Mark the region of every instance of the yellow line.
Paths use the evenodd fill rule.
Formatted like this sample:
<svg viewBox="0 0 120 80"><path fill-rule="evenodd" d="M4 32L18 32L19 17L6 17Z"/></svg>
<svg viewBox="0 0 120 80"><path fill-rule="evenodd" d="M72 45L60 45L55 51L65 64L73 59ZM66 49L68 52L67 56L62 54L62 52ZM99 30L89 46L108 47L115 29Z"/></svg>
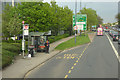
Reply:
<svg viewBox="0 0 120 80"><path fill-rule="evenodd" d="M88 48L89 44L88 44L86 48L83 50L82 54L81 54L76 62L78 62L78 61L82 56L86 49ZM71 70L70 69L68 73L71 73L72 68L73 69L76 64L76 63L73 64L75 65L71 67ZM69 76L67 75L64 77L67 78ZM73 58L72 56L71 58Z"/></svg>
<svg viewBox="0 0 120 80"><path fill-rule="evenodd" d="M67 78L69 76L67 75L63 78Z"/></svg>
<svg viewBox="0 0 120 80"><path fill-rule="evenodd" d="M78 61L79 60L75 61L78 62Z"/></svg>
<svg viewBox="0 0 120 80"><path fill-rule="evenodd" d="M71 69L75 68L73 67L75 66L71 67Z"/></svg>
<svg viewBox="0 0 120 80"><path fill-rule="evenodd" d="M74 59L74 57L70 57L73 59Z"/></svg>
<svg viewBox="0 0 120 80"><path fill-rule="evenodd" d="M69 59L69 57L66 58Z"/></svg>
<svg viewBox="0 0 120 80"><path fill-rule="evenodd" d="M68 73L71 73L71 71L70 69Z"/></svg>
<svg viewBox="0 0 120 80"><path fill-rule="evenodd" d="M73 64L76 65L76 63Z"/></svg>

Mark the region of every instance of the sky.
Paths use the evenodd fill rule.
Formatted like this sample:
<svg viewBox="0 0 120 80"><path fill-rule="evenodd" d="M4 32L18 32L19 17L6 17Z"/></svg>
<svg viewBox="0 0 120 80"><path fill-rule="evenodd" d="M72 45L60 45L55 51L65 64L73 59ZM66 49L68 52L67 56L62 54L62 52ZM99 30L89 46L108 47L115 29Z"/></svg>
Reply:
<svg viewBox="0 0 120 80"><path fill-rule="evenodd" d="M112 23L117 22L117 19L115 17L118 13L119 12L120 12L120 10L118 10L118 7L119 7L120 7L120 4L118 5L119 0L59 0L54 0L57 2L55 3L59 5L57 6L65 7L63 6L68 6L70 10L71 9L73 12L74 14L75 12L75 1L77 1L77 12L79 12L80 8L80 1L81 1L81 5L82 3L81 7L84 8L82 7L91 8L95 10L96 10L97 14L102 18L103 18L103 22L106 23ZM40 0L14 0L17 1L29 2L33 2L42 1ZM51 0L43 0L43 2L48 2L49 4ZM11 0L2 0L3 2L5 2L3 1L8 2L6 1L11 2Z"/></svg>
<svg viewBox="0 0 120 80"><path fill-rule="evenodd" d="M96 10L97 14L102 18L103 18L103 22L106 23L112 23L117 22L117 19L115 17L118 13L118 4L119 0L82 0L77 0L77 12L79 12L80 8L80 1L81 1L81 5L82 3L81 7L84 8L82 7L91 8L95 10ZM58 5L62 7L67 6L75 13L75 0L54 0L56 1ZM44 0L44 2L49 2L52 0Z"/></svg>

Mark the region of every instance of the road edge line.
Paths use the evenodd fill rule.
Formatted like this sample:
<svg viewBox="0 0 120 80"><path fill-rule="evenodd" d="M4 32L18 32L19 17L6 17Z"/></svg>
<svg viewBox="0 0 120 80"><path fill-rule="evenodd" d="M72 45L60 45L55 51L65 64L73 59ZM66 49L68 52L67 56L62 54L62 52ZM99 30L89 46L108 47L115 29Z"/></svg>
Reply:
<svg viewBox="0 0 120 80"><path fill-rule="evenodd" d="M108 35L105 33L105 34L107 37L110 43L115 54L118 59L119 63L120 61L120 57L118 53L113 44Z"/></svg>

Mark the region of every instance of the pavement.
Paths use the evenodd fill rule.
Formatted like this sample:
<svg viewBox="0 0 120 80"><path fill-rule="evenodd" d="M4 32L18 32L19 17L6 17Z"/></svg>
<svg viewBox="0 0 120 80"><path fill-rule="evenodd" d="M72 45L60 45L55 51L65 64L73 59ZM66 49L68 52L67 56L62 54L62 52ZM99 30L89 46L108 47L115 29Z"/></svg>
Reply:
<svg viewBox="0 0 120 80"><path fill-rule="evenodd" d="M42 64L50 59L62 51L56 50L54 50L55 47L63 42L64 42L74 37L75 36L71 36L66 38L65 38L50 44L50 54L42 53L37 53L36 52L35 57L29 58L21 58L22 55L17 59L14 61L14 63L2 70L2 78L23 78L26 73L32 70L38 66Z"/></svg>
<svg viewBox="0 0 120 80"><path fill-rule="evenodd" d="M111 45L109 41L107 35L109 35L105 33L104 36L96 36L92 38L91 39L91 43L90 43L76 47L76 48L61 52L57 55L56 55L49 60L44 63L41 65L36 67L36 68L25 75L25 78L114 78L118 78L118 64L119 64L117 56L115 54L114 50ZM92 34L88 36L96 35L93 33L89 33ZM102 79L105 80L109 80L107 79ZM117 45L119 44L115 44L113 45ZM109 79L111 80L113 79ZM114 79L116 80L118 79ZM113 41L112 42L113 44Z"/></svg>

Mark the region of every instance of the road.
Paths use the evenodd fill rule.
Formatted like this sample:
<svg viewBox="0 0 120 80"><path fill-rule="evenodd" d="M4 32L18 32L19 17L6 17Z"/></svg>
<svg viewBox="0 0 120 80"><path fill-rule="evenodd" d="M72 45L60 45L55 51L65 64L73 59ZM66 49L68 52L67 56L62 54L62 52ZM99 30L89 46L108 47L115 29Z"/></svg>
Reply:
<svg viewBox="0 0 120 80"><path fill-rule="evenodd" d="M26 77L27 78L118 78L118 60L109 41L106 35L110 38L111 41L112 39L107 33L103 36L95 36L94 40L89 44L81 45L80 47L67 51L62 52L57 55L48 61L38 67L32 71L27 74ZM113 42L113 44L118 51L118 46L117 42Z"/></svg>

